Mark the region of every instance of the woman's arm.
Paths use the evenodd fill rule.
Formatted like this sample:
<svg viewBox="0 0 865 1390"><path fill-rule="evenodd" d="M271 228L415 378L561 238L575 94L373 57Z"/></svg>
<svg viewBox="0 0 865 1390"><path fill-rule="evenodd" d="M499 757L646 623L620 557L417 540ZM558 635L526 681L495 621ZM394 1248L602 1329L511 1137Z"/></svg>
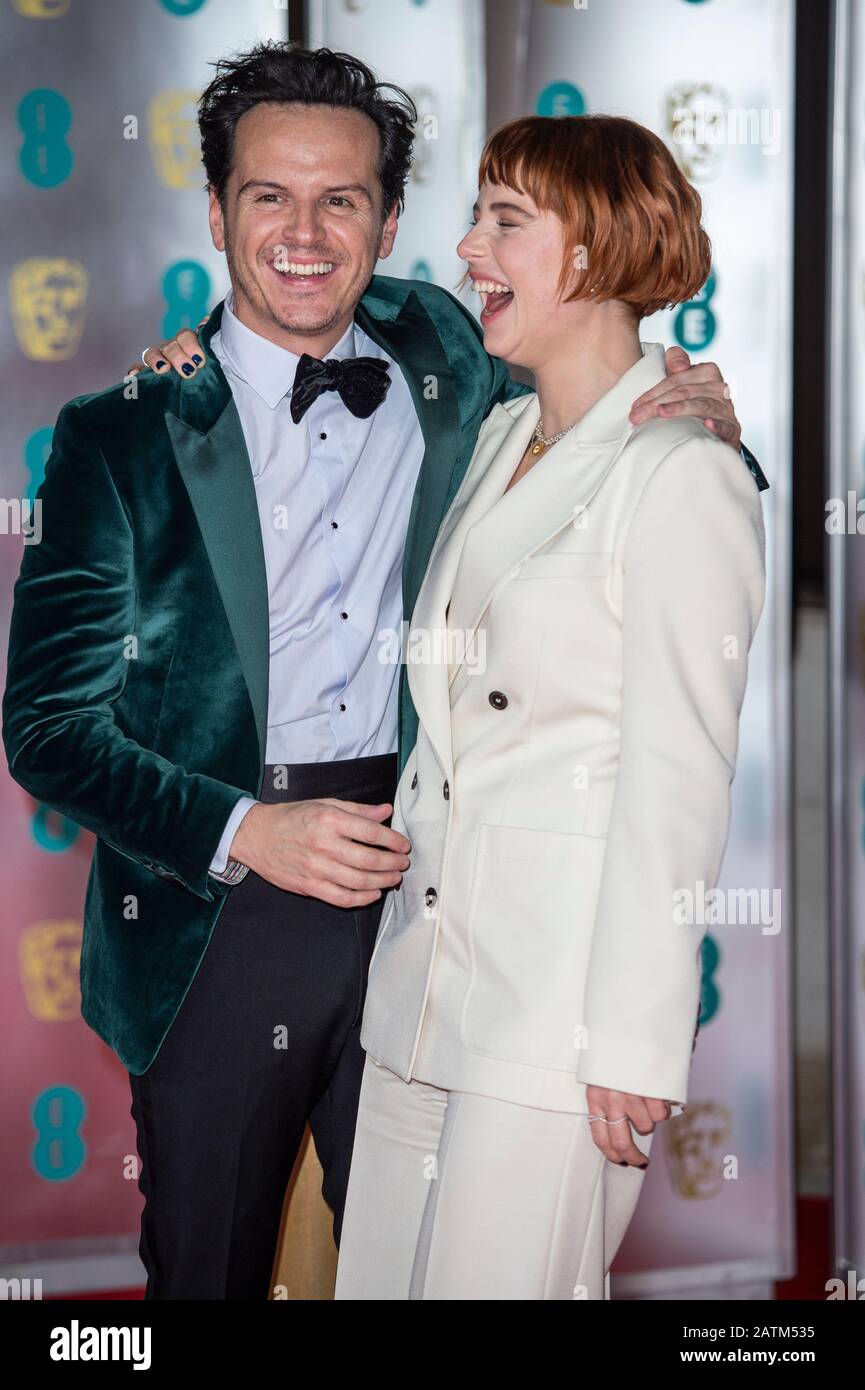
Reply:
<svg viewBox="0 0 865 1390"><path fill-rule="evenodd" d="M623 671L620 760L589 962L585 1000L586 1045L578 1057L577 1078L584 1083L684 1104L699 1002L702 926L677 921L677 893L715 886L727 840L740 711L745 692L748 654L765 597L764 532L758 489L733 449L702 434L679 443L654 469L637 504L623 553Z"/></svg>

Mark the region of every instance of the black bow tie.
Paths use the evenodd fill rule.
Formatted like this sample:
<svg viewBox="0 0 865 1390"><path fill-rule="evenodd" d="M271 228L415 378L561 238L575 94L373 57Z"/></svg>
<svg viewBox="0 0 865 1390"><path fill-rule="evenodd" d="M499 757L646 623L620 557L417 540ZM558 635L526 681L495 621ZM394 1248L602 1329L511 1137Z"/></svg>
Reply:
<svg viewBox="0 0 865 1390"><path fill-rule="evenodd" d="M391 383L387 370L389 363L383 359L368 357L320 360L304 353L298 362L290 404L291 416L295 423L299 421L317 397L326 390L336 390L346 407L357 417L367 419L383 401Z"/></svg>

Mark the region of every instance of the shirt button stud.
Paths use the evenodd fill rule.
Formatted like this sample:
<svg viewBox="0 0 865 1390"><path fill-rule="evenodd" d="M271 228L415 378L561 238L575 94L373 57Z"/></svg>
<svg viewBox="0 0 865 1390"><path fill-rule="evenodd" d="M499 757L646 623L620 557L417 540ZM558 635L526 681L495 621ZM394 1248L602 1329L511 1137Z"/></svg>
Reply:
<svg viewBox="0 0 865 1390"><path fill-rule="evenodd" d="M340 702L339 708L343 711L346 709L346 705L344 703Z"/></svg>
<svg viewBox="0 0 865 1390"><path fill-rule="evenodd" d="M331 527L334 529L338 529L338 524L335 520L331 520Z"/></svg>
<svg viewBox="0 0 865 1390"><path fill-rule="evenodd" d="M429 908L434 906L437 900L437 894L434 887L431 887L426 890L424 898L425 906Z"/></svg>
<svg viewBox="0 0 865 1390"><path fill-rule="evenodd" d="M346 611L342 611L340 615L342 619L348 619L348 615Z"/></svg>
<svg viewBox="0 0 865 1390"><path fill-rule="evenodd" d="M412 779L411 784L411 789L416 788L418 781L417 773L415 772Z"/></svg>
<svg viewBox="0 0 865 1390"><path fill-rule="evenodd" d="M505 694L501 691L493 690L489 696L489 702L495 709L502 710L507 706L508 700Z"/></svg>
<svg viewBox="0 0 865 1390"><path fill-rule="evenodd" d="M443 795L445 800L449 800L449 784L446 779L443 785Z"/></svg>

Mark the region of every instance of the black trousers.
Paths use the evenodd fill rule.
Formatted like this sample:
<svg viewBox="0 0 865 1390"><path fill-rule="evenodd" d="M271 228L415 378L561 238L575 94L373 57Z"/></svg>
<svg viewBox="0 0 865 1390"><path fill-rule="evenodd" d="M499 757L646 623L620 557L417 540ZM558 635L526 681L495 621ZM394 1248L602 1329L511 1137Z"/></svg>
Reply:
<svg viewBox="0 0 865 1390"><path fill-rule="evenodd" d="M364 1058L358 1037L368 969L385 896L360 909L340 908L277 888L251 872L228 893L201 965L156 1057L145 1074L130 1077L144 1200L140 1246L149 1299L267 1299L285 1194L307 1121L324 1171L323 1196L334 1213L334 1239L339 1243ZM267 767L261 800L270 802L332 797L369 804L394 801L398 757L392 755L288 766L286 790L274 789L273 768Z"/></svg>

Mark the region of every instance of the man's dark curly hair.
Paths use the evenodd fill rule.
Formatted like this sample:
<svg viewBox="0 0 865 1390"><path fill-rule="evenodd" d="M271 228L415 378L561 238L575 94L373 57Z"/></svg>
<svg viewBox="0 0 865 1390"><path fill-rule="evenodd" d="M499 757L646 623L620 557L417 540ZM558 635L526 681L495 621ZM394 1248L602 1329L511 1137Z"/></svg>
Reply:
<svg viewBox="0 0 865 1390"><path fill-rule="evenodd" d="M202 154L209 186L222 202L232 166L234 134L238 120L251 108L266 101L330 106L360 111L374 122L379 132L378 171L386 214L396 202L398 214L403 209L405 185L410 171L417 110L410 96L401 88L377 80L374 73L357 57L323 48L311 51L290 43L269 40L236 57L219 59L214 65L217 74L200 97L198 112Z"/></svg>

